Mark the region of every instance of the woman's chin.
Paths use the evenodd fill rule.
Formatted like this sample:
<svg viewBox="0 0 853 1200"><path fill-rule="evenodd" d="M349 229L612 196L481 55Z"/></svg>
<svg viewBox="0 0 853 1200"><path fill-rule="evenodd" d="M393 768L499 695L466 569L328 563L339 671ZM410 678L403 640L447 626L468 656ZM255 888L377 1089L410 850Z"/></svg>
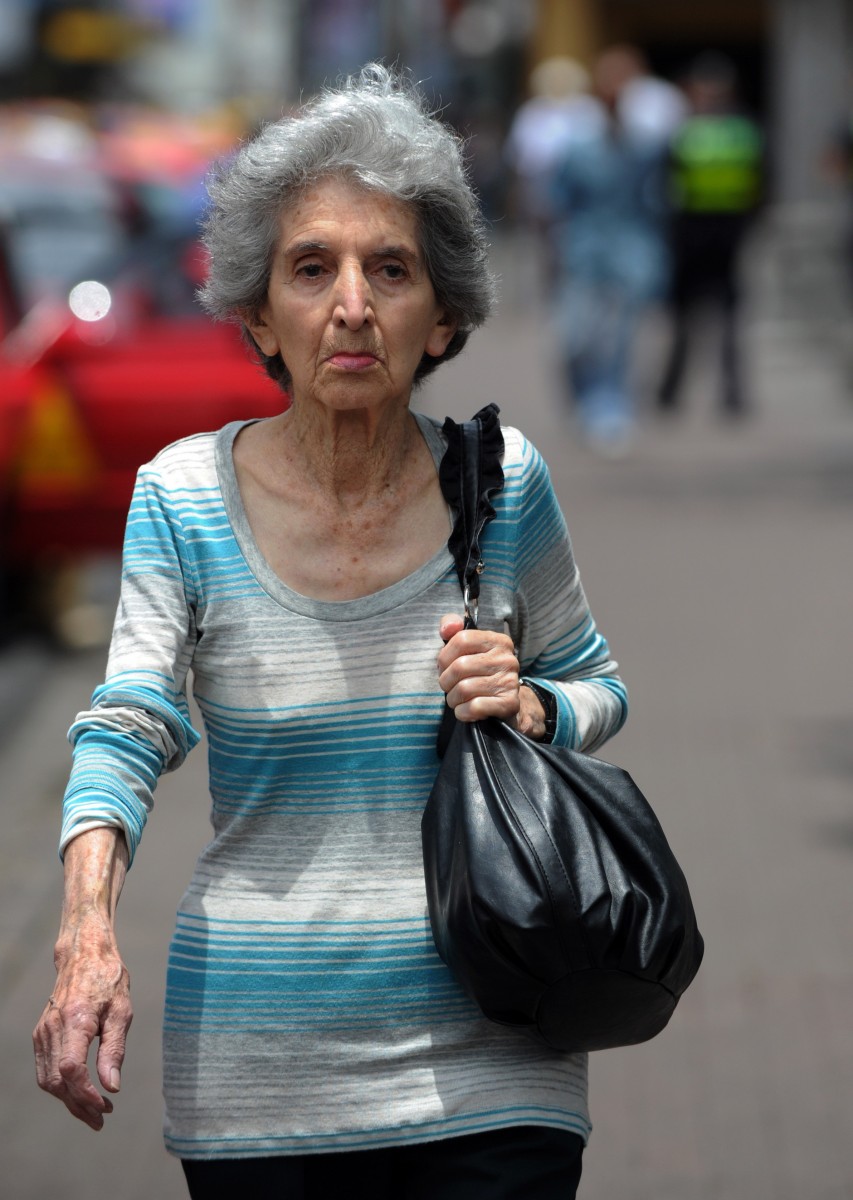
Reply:
<svg viewBox="0 0 853 1200"><path fill-rule="evenodd" d="M370 380L360 373L347 374L345 378L329 380L311 390L307 397L307 404L321 407L330 412L344 413L362 410L379 411L407 406L411 393L411 386L404 392L388 387L386 382L380 385L376 379ZM301 398L299 393L294 393L294 402L299 405Z"/></svg>

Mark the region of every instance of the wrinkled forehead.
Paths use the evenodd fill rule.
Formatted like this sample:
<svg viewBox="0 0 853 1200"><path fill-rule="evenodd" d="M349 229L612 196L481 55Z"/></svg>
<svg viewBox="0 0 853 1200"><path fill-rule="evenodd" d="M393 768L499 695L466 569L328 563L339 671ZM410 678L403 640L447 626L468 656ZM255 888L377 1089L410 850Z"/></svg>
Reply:
<svg viewBox="0 0 853 1200"><path fill-rule="evenodd" d="M281 207L279 215L279 228L283 234L301 224L316 221L334 225L357 219L365 225L384 225L407 233L421 249L421 223L419 208L409 201L401 199L386 190L362 181L347 172L322 176L306 183L296 191L290 194Z"/></svg>

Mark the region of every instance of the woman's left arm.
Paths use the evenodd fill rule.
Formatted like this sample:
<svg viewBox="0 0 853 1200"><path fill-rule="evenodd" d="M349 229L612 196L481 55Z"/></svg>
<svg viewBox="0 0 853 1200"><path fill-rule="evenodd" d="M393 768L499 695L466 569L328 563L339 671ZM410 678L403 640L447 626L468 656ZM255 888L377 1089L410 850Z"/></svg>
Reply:
<svg viewBox="0 0 853 1200"><path fill-rule="evenodd" d="M495 521L485 531L484 556L492 567L494 584L511 592L513 599L508 636L485 629L463 631L460 617L442 620L442 638L451 637L439 655L440 683L460 720L475 720L488 715L509 721L538 741L544 734L544 710L535 693L519 681L524 677L555 698L556 715L551 738L554 744L589 751L598 747L619 730L627 715L627 695L608 645L594 623L575 562L568 531L544 462L534 447L514 431L506 430L505 488Z"/></svg>
<svg viewBox="0 0 853 1200"><path fill-rule="evenodd" d="M511 724L521 732L535 740L542 740L546 732L546 715L542 703L530 688L520 684L520 665L510 636L486 629L464 630L464 618L455 614L445 614L440 623L439 633L445 645L438 657L439 682L446 695L447 702L459 720L472 721L493 717Z"/></svg>

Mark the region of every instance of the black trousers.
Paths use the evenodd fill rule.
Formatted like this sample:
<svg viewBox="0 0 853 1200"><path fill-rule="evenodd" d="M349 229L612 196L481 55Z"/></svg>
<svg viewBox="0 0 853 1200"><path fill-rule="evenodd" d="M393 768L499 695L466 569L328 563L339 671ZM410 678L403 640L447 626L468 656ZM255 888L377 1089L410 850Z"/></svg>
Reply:
<svg viewBox="0 0 853 1200"><path fill-rule="evenodd" d="M743 214L682 214L674 220L671 233L671 244L673 255L673 279L671 292L672 340L658 396L659 407L668 411L678 407L689 351L689 343L696 309L699 301L710 300L716 305L720 321L721 404L724 411L737 414L746 408L739 348L739 332L741 297L738 268L741 248L749 227L748 217Z"/></svg>
<svg viewBox="0 0 853 1200"><path fill-rule="evenodd" d="M182 1162L192 1200L231 1200L245 1196L257 1200L332 1200L340 1196L381 1200L574 1200L581 1174L583 1143L580 1137L565 1131L530 1125L386 1149L293 1156Z"/></svg>

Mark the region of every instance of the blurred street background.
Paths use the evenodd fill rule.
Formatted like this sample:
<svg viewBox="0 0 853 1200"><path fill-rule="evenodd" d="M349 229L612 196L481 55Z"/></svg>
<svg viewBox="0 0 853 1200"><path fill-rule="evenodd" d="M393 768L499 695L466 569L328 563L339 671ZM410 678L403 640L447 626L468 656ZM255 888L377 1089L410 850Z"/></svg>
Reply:
<svg viewBox="0 0 853 1200"><path fill-rule="evenodd" d="M416 397L416 408L461 419L490 399L541 448L553 472L595 618L610 641L630 693L631 719L604 756L627 767L654 804L690 881L708 957L667 1030L649 1045L592 1056L592 1136L580 1193L584 1200L851 1200L853 1084L853 637L853 325L853 0L375 0L125 0L108 4L2 0L0 19L0 776L3 800L0 842L0 1197L18 1200L109 1194L114 1200L175 1200L185 1194L179 1167L162 1151L159 1034L166 954L175 909L208 829L204 747L159 787L157 808L119 907L119 939L131 976L136 1015L117 1110L97 1137L35 1087L29 1035L50 990L62 877L55 850L69 752L64 733L101 678L117 585L121 530L135 468L174 437L283 406L228 330L207 325L192 297L205 266L195 241L207 166L265 119L276 117L322 85L378 56L407 68L463 136L491 227L500 312ZM629 181L639 159L651 166L640 187L596 190L602 178ZM649 268L603 277L604 250L617 246L616 262Z"/></svg>

